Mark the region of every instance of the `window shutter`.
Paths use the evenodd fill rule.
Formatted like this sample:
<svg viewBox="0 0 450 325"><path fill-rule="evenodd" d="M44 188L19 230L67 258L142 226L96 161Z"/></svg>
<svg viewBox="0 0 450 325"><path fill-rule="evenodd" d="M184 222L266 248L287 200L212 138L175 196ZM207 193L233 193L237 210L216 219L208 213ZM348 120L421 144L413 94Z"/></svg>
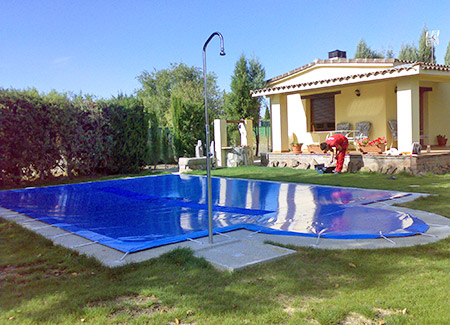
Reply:
<svg viewBox="0 0 450 325"><path fill-rule="evenodd" d="M334 97L329 97L325 98L312 99L311 101L312 115L313 123L335 123Z"/></svg>

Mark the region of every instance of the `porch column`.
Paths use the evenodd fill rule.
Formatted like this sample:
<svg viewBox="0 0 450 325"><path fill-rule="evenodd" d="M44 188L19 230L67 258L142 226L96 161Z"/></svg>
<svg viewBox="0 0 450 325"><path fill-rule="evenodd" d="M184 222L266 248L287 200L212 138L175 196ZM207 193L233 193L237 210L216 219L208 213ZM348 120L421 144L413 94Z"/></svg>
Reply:
<svg viewBox="0 0 450 325"><path fill-rule="evenodd" d="M302 100L300 94L291 94L287 96L287 116L289 117L288 122L288 130L289 142L298 142L306 144L312 142L312 139L308 131L307 127L308 123L306 109L304 108Z"/></svg>
<svg viewBox="0 0 450 325"><path fill-rule="evenodd" d="M270 98L271 104L272 141L273 152L284 152L289 151L289 145L287 115L287 105L286 96L276 95Z"/></svg>
<svg viewBox="0 0 450 325"><path fill-rule="evenodd" d="M400 79L397 83L397 128L398 150L401 152L411 152L412 148L412 142L420 142L420 131L419 112L420 108L419 103L419 82L418 77L409 77L411 78Z"/></svg>

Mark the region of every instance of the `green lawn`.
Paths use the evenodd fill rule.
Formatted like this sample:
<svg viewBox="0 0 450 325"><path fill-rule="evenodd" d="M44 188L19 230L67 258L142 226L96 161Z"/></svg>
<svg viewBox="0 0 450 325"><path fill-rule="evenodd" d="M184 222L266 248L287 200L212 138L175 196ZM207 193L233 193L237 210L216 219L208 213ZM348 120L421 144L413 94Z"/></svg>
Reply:
<svg viewBox="0 0 450 325"><path fill-rule="evenodd" d="M272 323L278 324L329 323L444 324L450 323L450 239L423 246L374 250L351 250L343 251L296 247L297 254L275 262L231 273L215 271L206 261L193 257L190 250L176 250L157 259L110 270L93 260L61 247L14 224L0 220L0 323L151 323L162 324L177 323L213 324ZM394 180L385 175L364 173L333 175L319 175L314 172L279 168L242 167L212 171L214 176L266 179L284 181L422 192L437 194L408 204L409 207L430 211L450 218L450 175L417 177L400 175Z"/></svg>

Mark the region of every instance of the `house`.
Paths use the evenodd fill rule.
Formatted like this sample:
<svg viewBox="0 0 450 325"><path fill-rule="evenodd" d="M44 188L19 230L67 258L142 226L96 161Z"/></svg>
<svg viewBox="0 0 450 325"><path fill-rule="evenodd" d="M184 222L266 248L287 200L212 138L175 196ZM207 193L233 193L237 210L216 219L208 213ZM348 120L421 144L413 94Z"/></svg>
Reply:
<svg viewBox="0 0 450 325"><path fill-rule="evenodd" d="M394 59L347 59L345 52L337 50L329 53L328 60L318 60L291 71L268 80L267 88L252 90L252 96L267 96L270 100L270 105L273 152L288 152L290 142L299 142L305 144L319 143L341 123L348 123L354 130L358 122L369 122L370 130L368 134L370 138L386 137L389 145L397 148L401 152L411 152L412 144L419 141L422 145L436 145L436 135L441 134L450 135L450 66L418 62L411 62Z"/></svg>

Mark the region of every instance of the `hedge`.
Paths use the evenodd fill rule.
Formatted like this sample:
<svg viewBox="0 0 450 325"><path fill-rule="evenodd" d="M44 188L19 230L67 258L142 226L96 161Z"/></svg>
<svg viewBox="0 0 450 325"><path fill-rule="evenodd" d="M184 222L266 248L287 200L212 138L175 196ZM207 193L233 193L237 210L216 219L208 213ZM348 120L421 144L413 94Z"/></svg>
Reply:
<svg viewBox="0 0 450 325"><path fill-rule="evenodd" d="M80 175L121 173L135 172L149 163L148 127L149 118L141 101L133 97L121 96L107 100L96 101L86 96L78 96L72 97L54 92L47 94L40 94L35 90L0 89L0 175L2 184L28 181L38 178L44 179L60 174L71 176Z"/></svg>

